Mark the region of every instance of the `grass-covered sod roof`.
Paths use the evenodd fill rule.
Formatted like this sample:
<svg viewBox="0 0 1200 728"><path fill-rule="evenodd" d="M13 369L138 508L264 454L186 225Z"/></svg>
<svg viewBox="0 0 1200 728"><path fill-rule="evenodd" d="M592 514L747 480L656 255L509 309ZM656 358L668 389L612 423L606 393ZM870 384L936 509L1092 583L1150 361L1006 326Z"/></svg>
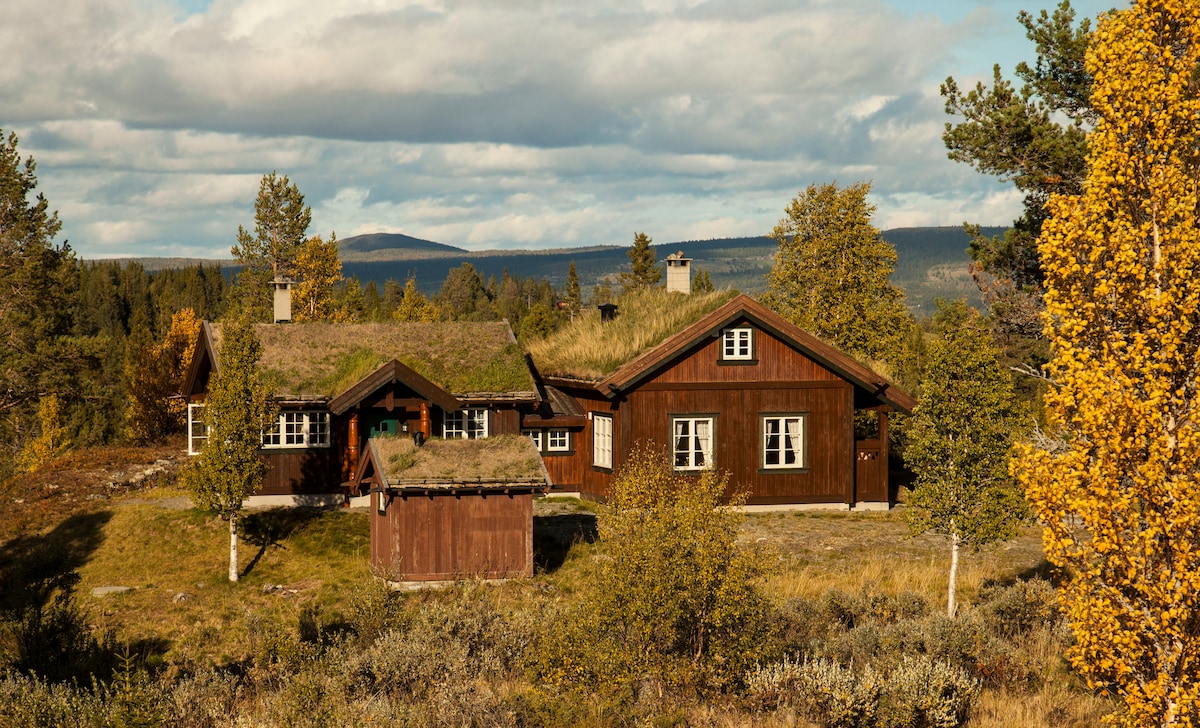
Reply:
<svg viewBox="0 0 1200 728"><path fill-rule="evenodd" d="M383 474L390 485L421 484L446 487L474 484L515 484L544 483L545 475L536 446L527 436L512 434L474 440L458 439L430 439L418 448L410 437L375 437L370 442Z"/></svg>
<svg viewBox="0 0 1200 728"><path fill-rule="evenodd" d="M521 349L514 341L509 326L503 322L459 322L429 323L400 323L339 324L333 323L261 324L255 330L264 348L261 366L273 376L279 395L332 397L344 391L387 362L396 359L446 391L457 394L533 392L535 385ZM212 326L213 339L219 356L221 328L219 324Z"/></svg>
<svg viewBox="0 0 1200 728"><path fill-rule="evenodd" d="M584 311L571 323L544 339L532 342L528 348L539 371L543 375L589 380L599 380L611 374L624 364L657 345L732 299L737 295L733 290L686 295L657 288L623 295L618 301L618 314L614 320L602 323L598 309Z"/></svg>

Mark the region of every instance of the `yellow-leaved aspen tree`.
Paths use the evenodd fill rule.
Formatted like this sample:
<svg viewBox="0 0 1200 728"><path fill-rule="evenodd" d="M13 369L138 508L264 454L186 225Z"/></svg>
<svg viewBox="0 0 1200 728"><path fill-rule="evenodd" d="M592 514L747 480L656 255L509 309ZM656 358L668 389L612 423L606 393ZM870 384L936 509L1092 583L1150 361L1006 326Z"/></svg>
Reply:
<svg viewBox="0 0 1200 728"><path fill-rule="evenodd" d="M1065 570L1062 594L1075 641L1068 656L1090 686L1122 697L1126 709L1110 722L1138 726L1190 726L1200 723L1200 323L1200 93L1200 4L1193 0L1140 0L1127 9L1102 16L1087 53L1087 70L1094 76L1091 103L1098 119L1089 141L1087 175L1080 195L1052 197L1038 246L1047 283L1047 333L1054 351L1047 371L1058 384L1045 396L1053 440L1025 447L1014 464L1031 503L1045 525L1044 544L1049 561Z"/></svg>
<svg viewBox="0 0 1200 728"><path fill-rule="evenodd" d="M330 240L326 242L319 236L309 238L297 254L294 263L294 270L300 281L297 287L292 290L293 316L296 321L325 321L335 318L334 293L336 286L343 281L342 268L335 234L331 234Z"/></svg>

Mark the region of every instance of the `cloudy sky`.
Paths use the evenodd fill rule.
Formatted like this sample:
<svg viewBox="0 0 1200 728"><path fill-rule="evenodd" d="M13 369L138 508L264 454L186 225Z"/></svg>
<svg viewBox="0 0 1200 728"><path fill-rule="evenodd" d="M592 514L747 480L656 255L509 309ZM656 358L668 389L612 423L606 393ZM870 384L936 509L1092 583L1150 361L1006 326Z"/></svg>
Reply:
<svg viewBox="0 0 1200 728"><path fill-rule="evenodd" d="M797 191L814 182L872 180L879 227L1008 223L1019 211L1019 197L1011 188L946 159L940 136L945 119L937 86L949 74L965 85L1033 55L1016 14L1052 5L1024 0L234 0L8 0L0 14L0 129L18 132L22 152L36 157L40 187L64 222L64 236L84 258L147 255L227 257L238 225L251 226L258 181L272 169L292 177L313 209L313 233L399 232L471 249L563 247L631 242L634 231L645 231L658 242L767 234ZM1093 16L1114 1L1076 0L1080 15Z"/></svg>

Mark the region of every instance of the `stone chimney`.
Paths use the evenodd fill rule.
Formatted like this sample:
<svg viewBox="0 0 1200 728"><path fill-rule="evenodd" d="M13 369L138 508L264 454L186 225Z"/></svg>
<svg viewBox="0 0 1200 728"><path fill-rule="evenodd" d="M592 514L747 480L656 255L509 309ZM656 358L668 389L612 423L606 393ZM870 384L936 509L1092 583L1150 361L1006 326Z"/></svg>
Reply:
<svg viewBox="0 0 1200 728"><path fill-rule="evenodd" d="M292 322L291 299L291 291L297 281L288 278L278 277L271 281L274 289L273 308L273 318L275 323L288 323Z"/></svg>
<svg viewBox="0 0 1200 728"><path fill-rule="evenodd" d="M666 288L668 292L679 292L690 295L691 289L691 270L690 266L692 259L684 257L683 250L666 256L667 275Z"/></svg>

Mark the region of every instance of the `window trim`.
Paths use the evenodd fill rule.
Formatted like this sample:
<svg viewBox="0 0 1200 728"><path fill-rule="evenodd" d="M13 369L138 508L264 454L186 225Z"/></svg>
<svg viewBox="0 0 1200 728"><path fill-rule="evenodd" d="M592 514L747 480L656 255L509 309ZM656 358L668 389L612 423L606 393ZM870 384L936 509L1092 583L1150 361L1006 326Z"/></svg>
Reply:
<svg viewBox="0 0 1200 728"><path fill-rule="evenodd" d="M615 436L614 438L615 424L615 417L611 414L593 412L588 414L592 421L592 452L593 458L592 463L593 467L611 472L613 469ZM606 432L601 432L599 421L607 421ZM607 454L606 461L600 457L602 452ZM605 437L608 443L602 442ZM601 446L606 444L606 448Z"/></svg>
<svg viewBox="0 0 1200 728"><path fill-rule="evenodd" d="M760 413L759 442L759 466L761 472L796 472L808 470L809 412L770 412ZM786 420L798 420L800 424L798 462L794 464L780 463L770 465L767 461L768 447L768 436L767 427L770 420L780 421L781 427L786 428ZM779 451L781 461L785 451L783 438L781 439ZM781 438L785 436L785 430L781 430L779 434Z"/></svg>
<svg viewBox="0 0 1200 728"><path fill-rule="evenodd" d="M724 329L721 333L719 362L733 364L752 364L757 363L756 354L756 339L754 326L740 325ZM745 352L740 352L742 342L737 340L739 334L745 334Z"/></svg>
<svg viewBox="0 0 1200 728"><path fill-rule="evenodd" d="M670 414L668 418L669 423L668 438L672 467L675 471L684 472L697 472L709 469L715 469L715 463L717 432L717 413L682 413L678 414ZM691 422L694 430L695 423L707 422L709 427L707 450L703 449L697 450L691 448L687 449L688 464L679 466L678 461L680 453L676 425L680 422ZM703 453L705 462L697 465L694 461L697 452ZM700 437L693 433L685 436L690 440Z"/></svg>
<svg viewBox="0 0 1200 728"><path fill-rule="evenodd" d="M551 453L561 453L571 451L571 443L570 430L563 428L551 428L546 431L546 447L545 451ZM555 445L555 435L562 435L562 443L558 446Z"/></svg>
<svg viewBox="0 0 1200 728"><path fill-rule="evenodd" d="M539 453L543 451L543 435L545 431L541 429L524 429L521 434L530 437Z"/></svg>
<svg viewBox="0 0 1200 728"><path fill-rule="evenodd" d="M199 455L208 442L208 432L203 413L206 405L202 402L192 403L187 404L188 428L188 455ZM203 434L195 434L198 428ZM198 440L199 447L195 446Z"/></svg>
<svg viewBox="0 0 1200 728"><path fill-rule="evenodd" d="M263 430L260 434L260 449L271 450L323 449L331 447L331 414L325 410L303 410L287 409L279 412L274 426Z"/></svg>
<svg viewBox="0 0 1200 728"><path fill-rule="evenodd" d="M490 425L490 412L487 408L469 407L450 412L446 412L442 424L442 438L447 439L485 439L489 437ZM472 428L472 424L479 424L479 428ZM477 430L478 434L474 438L471 434ZM452 421L455 425L452 429Z"/></svg>

